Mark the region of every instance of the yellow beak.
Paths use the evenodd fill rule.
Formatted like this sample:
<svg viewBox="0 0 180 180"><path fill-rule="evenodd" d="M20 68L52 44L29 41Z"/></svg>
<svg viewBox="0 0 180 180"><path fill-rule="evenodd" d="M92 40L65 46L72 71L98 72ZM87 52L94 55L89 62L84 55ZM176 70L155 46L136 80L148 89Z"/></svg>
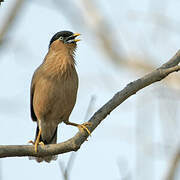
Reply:
<svg viewBox="0 0 180 180"><path fill-rule="evenodd" d="M80 36L82 34L76 33L74 33L73 36L74 37ZM74 39L75 42L81 41L81 39Z"/></svg>

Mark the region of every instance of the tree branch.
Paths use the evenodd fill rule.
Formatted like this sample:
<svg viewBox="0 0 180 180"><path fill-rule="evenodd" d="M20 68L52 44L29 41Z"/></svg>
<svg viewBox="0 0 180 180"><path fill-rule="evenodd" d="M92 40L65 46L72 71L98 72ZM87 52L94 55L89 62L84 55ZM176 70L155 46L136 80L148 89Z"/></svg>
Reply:
<svg viewBox="0 0 180 180"><path fill-rule="evenodd" d="M122 90L115 94L113 98L111 99L104 105L92 116L88 122L90 122L93 124L90 126L86 125L90 131L93 132L96 127L100 124L102 120L106 118L106 116L110 114L114 109L122 103L129 97L133 95L137 92L145 87L163 79L170 74L170 73L175 72L180 70L180 66L178 65L180 62L180 50L179 50L174 57L170 59L167 63L164 64L159 68L155 70L141 78L130 83ZM43 146L38 146L38 153L35 153L34 148L34 146L30 145L1 145L0 148L0 158L6 157L25 156L32 156L41 157L49 155L53 155L65 153L72 151L77 151L80 147L86 140L88 136L87 132L85 131L83 132L78 132L75 136L68 140L62 143Z"/></svg>
<svg viewBox="0 0 180 180"><path fill-rule="evenodd" d="M175 179L175 175L177 170L178 172L178 167L180 159L180 151L179 146L177 150L177 151L174 156L172 160L172 162L168 171L168 173L166 179L167 180L171 180Z"/></svg>

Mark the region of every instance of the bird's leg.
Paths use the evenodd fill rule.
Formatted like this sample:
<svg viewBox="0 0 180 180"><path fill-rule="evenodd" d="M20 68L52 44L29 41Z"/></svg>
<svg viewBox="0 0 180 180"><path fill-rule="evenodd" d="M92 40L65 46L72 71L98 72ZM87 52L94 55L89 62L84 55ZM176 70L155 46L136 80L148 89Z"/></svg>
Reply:
<svg viewBox="0 0 180 180"><path fill-rule="evenodd" d="M91 132L89 130L86 126L86 125L90 125L91 127L92 123L90 122L86 122L82 124L73 123L73 122L66 121L64 122L66 125L70 125L78 127L78 128L80 131L85 130L86 130L89 135L91 136Z"/></svg>
<svg viewBox="0 0 180 180"><path fill-rule="evenodd" d="M40 142L41 133L42 131L41 126L41 122L39 119L39 131L36 139L34 143L32 140L28 142L31 143L35 146L35 152L37 153L38 146L39 144L44 146L44 143L42 141Z"/></svg>
<svg viewBox="0 0 180 180"><path fill-rule="evenodd" d="M35 148L35 152L37 153L37 148L39 143L40 143L41 129L40 127L38 134L38 135L34 144Z"/></svg>
<svg viewBox="0 0 180 180"><path fill-rule="evenodd" d="M35 142L31 140L29 141L28 142L28 143L32 143L35 147L35 151L37 154L37 148L39 144L44 146L44 144L41 140L40 142L41 130L40 128L38 134L38 135L35 141Z"/></svg>

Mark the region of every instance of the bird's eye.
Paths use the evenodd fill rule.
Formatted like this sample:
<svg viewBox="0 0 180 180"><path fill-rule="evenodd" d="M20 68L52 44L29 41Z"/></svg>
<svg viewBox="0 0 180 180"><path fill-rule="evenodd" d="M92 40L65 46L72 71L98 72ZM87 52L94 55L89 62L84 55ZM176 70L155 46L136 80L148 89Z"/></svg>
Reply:
<svg viewBox="0 0 180 180"><path fill-rule="evenodd" d="M62 35L59 39L59 40L63 40L63 39Z"/></svg>

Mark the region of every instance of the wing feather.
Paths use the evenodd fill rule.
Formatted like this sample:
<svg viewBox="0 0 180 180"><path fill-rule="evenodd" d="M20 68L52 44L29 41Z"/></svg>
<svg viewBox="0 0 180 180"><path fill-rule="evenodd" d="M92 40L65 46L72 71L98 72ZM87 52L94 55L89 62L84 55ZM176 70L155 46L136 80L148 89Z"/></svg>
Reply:
<svg viewBox="0 0 180 180"><path fill-rule="evenodd" d="M34 91L35 87L34 78L34 74L32 80L31 84L30 97L30 105L31 117L33 121L37 121L37 118L34 111L33 103Z"/></svg>

